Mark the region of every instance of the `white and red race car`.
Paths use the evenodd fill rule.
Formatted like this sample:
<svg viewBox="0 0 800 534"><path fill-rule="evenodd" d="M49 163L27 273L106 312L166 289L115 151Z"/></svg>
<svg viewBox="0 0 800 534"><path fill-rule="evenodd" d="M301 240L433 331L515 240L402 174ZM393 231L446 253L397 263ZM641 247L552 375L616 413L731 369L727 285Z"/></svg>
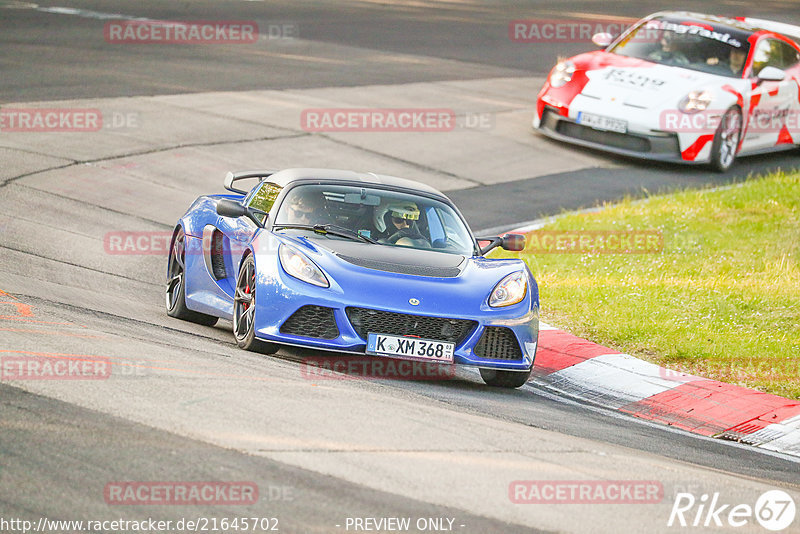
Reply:
<svg viewBox="0 0 800 534"><path fill-rule="evenodd" d="M582 54L559 62L552 70L538 97L532 125L547 136L575 144L639 158L690 163L709 163L715 170L726 171L738 156L788 149L800 144L800 41L800 27L762 20L745 18L732 19L686 12L661 12L642 19L617 38L605 33L595 34L592 42L606 49Z"/></svg>

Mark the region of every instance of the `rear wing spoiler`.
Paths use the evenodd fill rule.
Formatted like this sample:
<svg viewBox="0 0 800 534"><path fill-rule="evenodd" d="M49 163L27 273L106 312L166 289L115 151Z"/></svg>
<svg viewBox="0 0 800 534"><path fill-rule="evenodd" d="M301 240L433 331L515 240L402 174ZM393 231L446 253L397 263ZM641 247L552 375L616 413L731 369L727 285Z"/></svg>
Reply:
<svg viewBox="0 0 800 534"><path fill-rule="evenodd" d="M235 182L245 179L254 178L264 179L267 178L276 172L271 170L255 170L249 171L228 172L225 177L224 184L224 188L232 192L246 195L248 191L239 189L234 186Z"/></svg>
<svg viewBox="0 0 800 534"><path fill-rule="evenodd" d="M793 40L800 45L800 26L760 19L745 17L743 21L754 26L770 31L781 34Z"/></svg>

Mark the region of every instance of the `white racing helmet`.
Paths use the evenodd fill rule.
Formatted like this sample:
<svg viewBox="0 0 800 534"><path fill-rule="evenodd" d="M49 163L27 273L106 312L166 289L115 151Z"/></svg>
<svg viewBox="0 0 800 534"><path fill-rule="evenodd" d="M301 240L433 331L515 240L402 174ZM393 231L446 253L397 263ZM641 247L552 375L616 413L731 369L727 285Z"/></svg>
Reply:
<svg viewBox="0 0 800 534"><path fill-rule="evenodd" d="M375 225L380 232L384 232L386 228L385 216L388 212L390 216L407 220L410 222L419 220L420 216L420 210L414 202L410 201L392 201L375 211Z"/></svg>

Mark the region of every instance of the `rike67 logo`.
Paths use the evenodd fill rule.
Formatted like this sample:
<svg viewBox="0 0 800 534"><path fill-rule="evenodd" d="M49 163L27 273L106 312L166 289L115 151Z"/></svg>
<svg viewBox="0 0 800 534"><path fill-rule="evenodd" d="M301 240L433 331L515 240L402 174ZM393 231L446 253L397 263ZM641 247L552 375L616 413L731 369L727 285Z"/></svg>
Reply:
<svg viewBox="0 0 800 534"><path fill-rule="evenodd" d="M668 521L667 526L710 528L727 526L737 528L756 523L767 530L777 532L788 528L793 524L796 514L796 504L789 494L781 490L770 490L759 496L754 505L725 503L720 498L720 493L704 494L698 498L691 493L677 493Z"/></svg>

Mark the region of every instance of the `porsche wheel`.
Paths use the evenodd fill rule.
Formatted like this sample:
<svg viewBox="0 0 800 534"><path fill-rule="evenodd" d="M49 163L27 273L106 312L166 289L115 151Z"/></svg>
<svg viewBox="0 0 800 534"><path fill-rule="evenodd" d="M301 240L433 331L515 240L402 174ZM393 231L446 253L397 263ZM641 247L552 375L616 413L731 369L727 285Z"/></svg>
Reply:
<svg viewBox="0 0 800 534"><path fill-rule="evenodd" d="M212 326L217 323L219 318L190 310L186 307L185 296L185 236L181 227L176 233L173 240L168 261L166 289L166 309L169 316L207 326Z"/></svg>
<svg viewBox="0 0 800 534"><path fill-rule="evenodd" d="M531 370L525 371L510 371L480 368L479 370L482 378L486 384L493 387L514 388L518 388L525 384L531 375Z"/></svg>
<svg viewBox="0 0 800 534"><path fill-rule="evenodd" d="M237 280L234 299L233 322L233 330L238 346L246 350L268 354L276 353L278 349L277 345L259 340L255 337L256 288L256 274L254 257L250 255L243 262Z"/></svg>
<svg viewBox="0 0 800 534"><path fill-rule="evenodd" d="M735 160L741 134L742 124L741 113L737 107L732 107L726 111L721 120L713 140L711 152L711 165L712 169L718 172L725 172L732 166Z"/></svg>

